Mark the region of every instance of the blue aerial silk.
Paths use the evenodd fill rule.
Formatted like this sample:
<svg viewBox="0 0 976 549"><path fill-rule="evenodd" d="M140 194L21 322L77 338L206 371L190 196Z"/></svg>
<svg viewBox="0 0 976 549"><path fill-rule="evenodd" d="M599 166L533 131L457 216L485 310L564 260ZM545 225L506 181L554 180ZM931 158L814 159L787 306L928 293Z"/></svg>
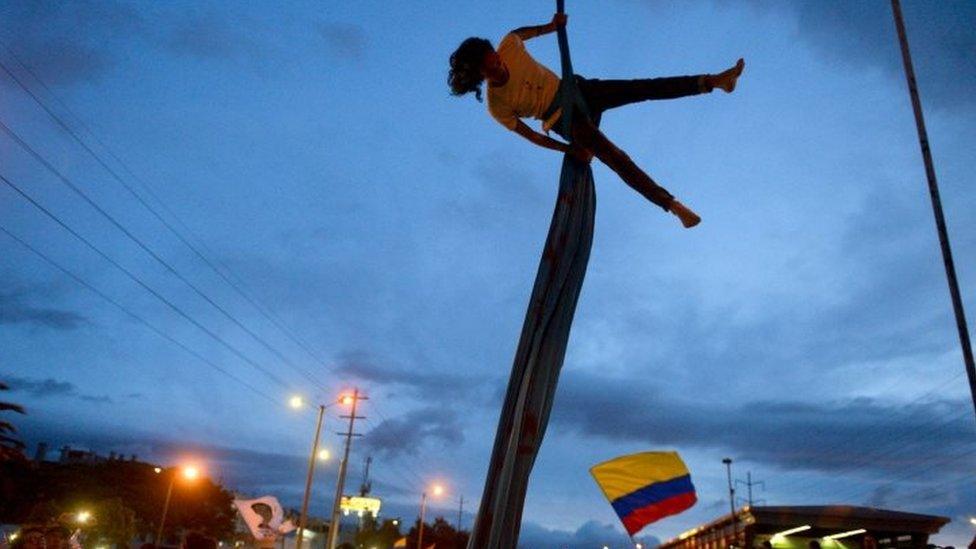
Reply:
<svg viewBox="0 0 976 549"><path fill-rule="evenodd" d="M523 326L499 422L481 502L467 549L514 549L517 545L525 496L530 473L545 433L578 299L586 271L592 242L596 199L591 167L566 153L563 160L556 205ZM569 54L566 28L559 28L558 33L562 70L560 97L562 101L561 133L570 137L572 117L589 115L576 84ZM557 0L557 13L564 13L563 0Z"/></svg>

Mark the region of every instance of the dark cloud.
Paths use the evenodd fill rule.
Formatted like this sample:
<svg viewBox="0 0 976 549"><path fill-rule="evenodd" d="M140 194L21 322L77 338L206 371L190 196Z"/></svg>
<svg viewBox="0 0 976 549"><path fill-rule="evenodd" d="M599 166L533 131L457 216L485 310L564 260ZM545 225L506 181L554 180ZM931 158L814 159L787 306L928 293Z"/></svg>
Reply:
<svg viewBox="0 0 976 549"><path fill-rule="evenodd" d="M59 381L52 378L36 379L22 377L6 374L1 374L0 378L9 385L11 391L24 392L30 396L37 398L60 397L72 397L88 402L100 404L113 402L108 396L93 396L79 393L76 386L69 382Z"/></svg>
<svg viewBox="0 0 976 549"><path fill-rule="evenodd" d="M0 7L0 16L15 32L9 39L8 44L28 66L50 85L68 85L100 78L119 62L118 52L123 50L111 47L128 38L145 34L144 19L130 6L111 1L99 2L87 0L70 2L47 1L29 2L9 2Z"/></svg>
<svg viewBox="0 0 976 549"><path fill-rule="evenodd" d="M72 311L52 308L37 307L27 303L26 296L28 292L12 292L10 293L0 293L0 326L18 324L62 330L72 330L77 328L86 321L86 318Z"/></svg>
<svg viewBox="0 0 976 549"><path fill-rule="evenodd" d="M935 106L947 108L975 106L976 102L972 94L965 92L976 86L976 38L976 4L963 0L948 0L940 2L915 1L903 3L904 16L915 69L923 99ZM831 0L815 2L796 1L792 2L756 3L762 9L785 10L795 16L798 24L798 38L815 48L827 61L862 69L876 67L903 83L905 79L897 36L890 4L886 2L852 2L844 0Z"/></svg>
<svg viewBox="0 0 976 549"><path fill-rule="evenodd" d="M527 521L522 524L519 542L519 547L529 549L577 549L608 546L613 547L632 547L630 539L622 530L616 526L595 521L587 521L575 531L571 531L546 528L532 522ZM633 539L646 547L655 547L660 544L660 540L653 536L644 536L638 535Z"/></svg>
<svg viewBox="0 0 976 549"><path fill-rule="evenodd" d="M320 23L317 30L324 40L329 51L336 57L356 61L362 60L366 55L368 43L365 31L362 26L343 23Z"/></svg>
<svg viewBox="0 0 976 549"><path fill-rule="evenodd" d="M385 419L369 432L364 440L364 445L376 454L392 458L404 455L417 455L425 444L432 442L439 442L445 446L457 446L464 442L464 438L458 412L442 407L428 407L411 411L395 419Z"/></svg>
<svg viewBox="0 0 976 549"><path fill-rule="evenodd" d="M426 397L435 395L439 398L457 399L469 394L473 390L481 386L474 378L455 374L427 371L421 369L382 363L370 354L360 351L349 351L340 355L336 361L336 373L345 376L349 376L381 386L405 386L415 391L418 395Z"/></svg>
<svg viewBox="0 0 976 549"><path fill-rule="evenodd" d="M207 13L179 19L172 24L171 29L163 42L168 50L178 55L192 57L199 59L228 60L237 60L256 59L262 56L262 49L245 29L252 27L246 21L232 20L225 15Z"/></svg>
<svg viewBox="0 0 976 549"><path fill-rule="evenodd" d="M838 471L884 474L909 471L923 466L913 449L928 447L939 456L946 456L972 446L973 428L959 410L966 410L966 402L934 399L905 405L862 398L842 400L823 399L806 402L790 400L757 400L738 405L723 404L720 393L685 399L664 393L655 386L635 379L612 379L574 372L564 376L553 414L553 422L589 436L660 446L721 448L743 459L787 470ZM954 472L959 463L948 462L941 470L942 474Z"/></svg>

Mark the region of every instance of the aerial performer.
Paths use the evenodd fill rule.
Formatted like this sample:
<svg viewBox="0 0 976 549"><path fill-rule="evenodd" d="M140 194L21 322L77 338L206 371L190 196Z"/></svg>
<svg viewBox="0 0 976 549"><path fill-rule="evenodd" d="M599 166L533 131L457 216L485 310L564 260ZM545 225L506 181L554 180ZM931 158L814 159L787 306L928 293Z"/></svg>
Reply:
<svg viewBox="0 0 976 549"><path fill-rule="evenodd" d="M502 407L481 498L467 549L511 549L517 546L529 479L546 431L591 250L595 217L596 197L590 160L594 155L618 173L623 180L654 203L677 216L685 227L695 226L701 219L656 183L598 130L600 115L607 109L644 100L672 98L709 92L717 88L732 92L744 65L742 60L725 72L715 75L619 81L591 80L577 76L572 67L563 0L556 0L557 12L549 24L517 29L504 37L497 50L484 38L467 38L450 58L449 84L455 96L473 92L480 102L482 82L488 80L488 111L501 123L537 145L565 153L560 173L558 195L525 316ZM562 79L534 60L525 50L523 40L556 31L558 35ZM530 117L541 120L545 131L554 130L568 142L561 142L532 130L519 119Z"/></svg>
<svg viewBox="0 0 976 549"><path fill-rule="evenodd" d="M631 187L653 203L676 216L687 229L700 223L700 217L656 182L598 129L601 114L606 110L641 101L667 99L710 93L717 88L731 94L744 67L744 60L740 58L734 66L717 74L625 80L590 79L575 75L576 82L583 101L590 111L588 116L574 116L569 136L558 121L562 115L559 77L532 57L523 45L526 40L554 32L567 24L567 15L556 13L548 24L518 28L504 36L496 50L488 39L473 37L464 40L450 58L449 84L453 94L459 96L473 92L478 101L482 101L482 82L487 81L488 112L501 124L538 146L573 155L583 162L595 156L615 172ZM531 129L521 118L533 118L541 121L544 134ZM548 137L549 130L554 130L573 145Z"/></svg>

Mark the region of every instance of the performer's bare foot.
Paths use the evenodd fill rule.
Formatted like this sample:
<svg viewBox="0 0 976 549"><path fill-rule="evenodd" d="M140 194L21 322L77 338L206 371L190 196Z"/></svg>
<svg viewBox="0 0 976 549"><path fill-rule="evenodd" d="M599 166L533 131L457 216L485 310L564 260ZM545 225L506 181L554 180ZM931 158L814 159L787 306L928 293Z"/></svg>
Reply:
<svg viewBox="0 0 976 549"><path fill-rule="evenodd" d="M680 219L682 225L686 228L691 228L697 225L701 222L701 218L695 213L680 202L676 200L673 200L670 206L670 212Z"/></svg>
<svg viewBox="0 0 976 549"><path fill-rule="evenodd" d="M711 88L720 88L727 93L731 93L736 87L738 77L740 76L744 68L744 59L740 58L733 67L716 75L708 75L706 82Z"/></svg>

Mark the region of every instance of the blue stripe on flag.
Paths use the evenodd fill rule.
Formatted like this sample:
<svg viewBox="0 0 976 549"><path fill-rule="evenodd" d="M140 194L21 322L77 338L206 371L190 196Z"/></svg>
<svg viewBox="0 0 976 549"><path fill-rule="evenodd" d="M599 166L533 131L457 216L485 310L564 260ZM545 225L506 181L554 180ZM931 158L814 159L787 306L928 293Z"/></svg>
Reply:
<svg viewBox="0 0 976 549"><path fill-rule="evenodd" d="M694 488L689 474L664 481L651 484L616 499L611 504L618 515L622 518L637 510L681 494L694 492Z"/></svg>

